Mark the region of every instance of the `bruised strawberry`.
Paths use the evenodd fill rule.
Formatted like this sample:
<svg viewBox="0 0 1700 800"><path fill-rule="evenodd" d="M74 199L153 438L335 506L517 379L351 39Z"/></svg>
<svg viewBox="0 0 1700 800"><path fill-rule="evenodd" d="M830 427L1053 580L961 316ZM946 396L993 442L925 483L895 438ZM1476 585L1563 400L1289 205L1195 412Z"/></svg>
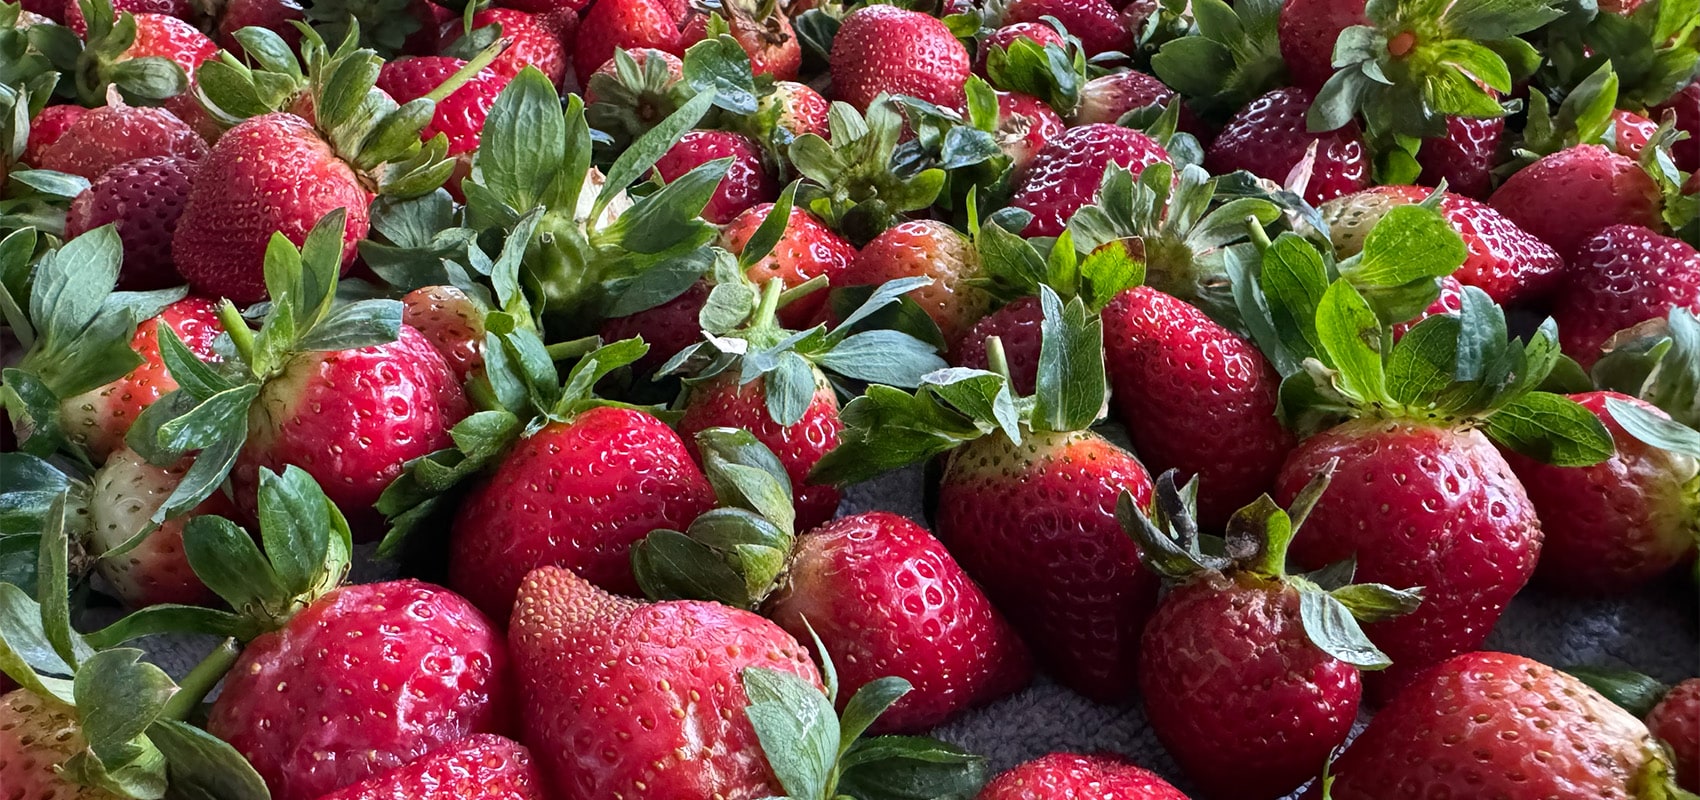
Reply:
<svg viewBox="0 0 1700 800"><path fill-rule="evenodd" d="M1089 124L1072 128L1053 140L1035 156L1016 187L1010 205L1029 211L1034 216L1023 231L1024 236L1057 236L1063 231L1068 221L1079 208L1093 202L1108 165L1114 163L1131 171L1135 176L1154 163L1170 163L1170 156L1156 140L1139 131L1108 124Z"/></svg>
<svg viewBox="0 0 1700 800"><path fill-rule="evenodd" d="M787 289L798 286L817 276L825 276L831 286L852 285L849 275L850 266L858 259L856 248L810 213L792 206L786 227L779 241L767 256L748 267L746 275L754 285L763 286L776 277L781 279ZM749 240L773 209L773 203L759 203L740 214L721 232L721 246L734 254L740 254ZM788 327L803 328L822 309L825 299L821 292L798 299L780 311L780 321Z"/></svg>
<svg viewBox="0 0 1700 800"><path fill-rule="evenodd" d="M1616 154L1600 145L1582 144L1548 155L1512 175L1493 194L1488 202L1512 222L1549 244L1562 257L1570 259L1587 240L1606 226L1622 224L1661 228L1661 195L1653 179L1632 159Z"/></svg>
<svg viewBox="0 0 1700 800"><path fill-rule="evenodd" d="M1019 765L993 779L977 796L977 800L1070 800L1074 798L1115 798L1119 800L1186 800L1186 796L1154 773L1116 756L1054 753Z"/></svg>
<svg viewBox="0 0 1700 800"><path fill-rule="evenodd" d="M114 92L107 105L81 114L51 145L44 148L35 167L69 173L94 181L108 170L122 163L144 157L175 156L194 163L208 154L206 143L188 126L164 109L128 106Z"/></svg>
<svg viewBox="0 0 1700 800"><path fill-rule="evenodd" d="M146 290L164 288L182 283L173 264L171 248L172 236L187 199L195 163L181 157L164 156L142 158L120 164L106 171L73 200L66 219L66 238L73 238L102 225L114 224L123 243L124 259L118 286L127 290Z"/></svg>
<svg viewBox="0 0 1700 800"><path fill-rule="evenodd" d="M972 282L980 275L980 259L971 242L949 224L932 220L914 220L888 228L863 247L849 268L843 272L840 284L846 286L879 285L905 277L930 277L933 283L911 290L908 294L937 325L947 345L953 346L974 323L987 312L991 304L991 295Z"/></svg>
<svg viewBox="0 0 1700 800"><path fill-rule="evenodd" d="M129 607L140 608L161 604L210 605L218 600L192 569L184 550L183 529L191 517L205 515L233 516L236 507L223 492L215 492L185 515L156 526L149 519L173 492L193 462L189 458L167 468L153 465L126 447L113 453L93 478L89 507L92 553L100 558L95 565L120 599ZM144 533L146 538L126 553L108 556L104 554Z"/></svg>
<svg viewBox="0 0 1700 800"><path fill-rule="evenodd" d="M377 777L370 778L323 796L320 800L407 800L430 797L478 797L487 800L544 800L545 780L526 748L511 740L492 734L478 734L459 741Z"/></svg>
<svg viewBox="0 0 1700 800"><path fill-rule="evenodd" d="M1555 300L1553 312L1565 353L1587 367L1599 358L1601 347L1614 333L1649 319L1666 317L1673 308L1700 313L1700 252L1682 240L1666 237L1638 225L1614 225L1602 229L1582 243L1571 262L1568 278Z"/></svg>
<svg viewBox="0 0 1700 800"><path fill-rule="evenodd" d="M702 213L703 218L715 224L727 224L757 203L770 203L778 196L779 188L763 162L761 149L755 141L744 135L727 131L693 130L683 135L655 164L655 168L665 182L677 180L692 169L705 163L723 158L733 159Z"/></svg>
<svg viewBox="0 0 1700 800"><path fill-rule="evenodd" d="M434 347L462 384L483 372L484 310L462 290L453 286L428 286L412 291L402 298L404 324L416 330Z"/></svg>
<svg viewBox="0 0 1700 800"><path fill-rule="evenodd" d="M958 108L964 101L964 86L971 71L968 52L941 20L926 14L883 4L864 7L847 16L833 41L830 61L833 97L864 111L880 93L911 96L940 106Z"/></svg>
<svg viewBox="0 0 1700 800"><path fill-rule="evenodd" d="M1239 170L1295 188L1303 183L1303 197L1313 205L1369 187L1371 161L1356 123L1318 134L1307 129L1306 115L1315 97L1309 91L1294 87L1275 90L1252 101L1226 124L1207 150L1206 165L1212 173L1220 174Z"/></svg>

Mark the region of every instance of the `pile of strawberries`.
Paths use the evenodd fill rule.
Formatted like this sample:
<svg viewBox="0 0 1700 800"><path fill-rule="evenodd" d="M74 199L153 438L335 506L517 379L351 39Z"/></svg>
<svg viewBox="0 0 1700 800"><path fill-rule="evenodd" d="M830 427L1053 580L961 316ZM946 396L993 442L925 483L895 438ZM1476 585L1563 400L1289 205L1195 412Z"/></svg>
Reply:
<svg viewBox="0 0 1700 800"><path fill-rule="evenodd" d="M1191 0L493 0L23 0L0 3L0 430L0 796L9 800L503 798L530 800L1009 800L1221 798L1682 798L1700 790L1700 679L1669 687L1637 673L1480 650L1508 603L1530 582L1586 598L1637 593L1692 607L1700 570L1700 0ZM1163 776L1115 754L1052 754L1005 771L927 731L1025 688L1038 673L1103 704L1138 705L1180 772ZM846 487L889 474L926 483L927 521L878 511L838 516ZM172 675L150 659L166 643L205 655ZM351 584L350 571L404 578Z"/></svg>

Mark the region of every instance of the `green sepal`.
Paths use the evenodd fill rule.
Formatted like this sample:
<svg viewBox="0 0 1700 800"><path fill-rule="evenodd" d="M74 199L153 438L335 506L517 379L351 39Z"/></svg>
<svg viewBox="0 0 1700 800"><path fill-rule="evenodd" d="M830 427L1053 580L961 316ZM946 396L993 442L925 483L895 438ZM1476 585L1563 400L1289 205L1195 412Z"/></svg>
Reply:
<svg viewBox="0 0 1700 800"><path fill-rule="evenodd" d="M1592 369L1593 382L1600 388L1638 397L1663 410L1676 421L1691 428L1700 428L1700 319L1686 309L1673 309L1667 318L1650 320L1621 332L1608 341L1605 352Z"/></svg>
<svg viewBox="0 0 1700 800"><path fill-rule="evenodd" d="M1646 718L1672 687L1646 675L1632 670L1583 666L1564 667L1563 671L1583 682L1614 703L1638 718Z"/></svg>
<svg viewBox="0 0 1700 800"><path fill-rule="evenodd" d="M1169 40L1151 58L1151 68L1160 79L1185 97L1192 108L1213 121L1225 121L1253 99L1286 83L1286 66L1279 49L1277 29L1281 6L1280 0L1240 0L1232 5L1222 0L1193 0L1191 6L1198 34Z"/></svg>
<svg viewBox="0 0 1700 800"><path fill-rule="evenodd" d="M1064 305L1058 295L1047 286L1041 286L1040 295L1043 318L1041 329L1041 350L1038 365L1031 424L1035 430L1062 432L1084 430L1103 415L1108 395L1108 385L1104 364L1102 317L1088 313L1084 302L1078 297Z"/></svg>
<svg viewBox="0 0 1700 800"><path fill-rule="evenodd" d="M1084 51L1076 40L1071 40L1059 24L1058 29L1065 37L1065 45L1051 44L1041 45L1025 37L1015 39L1008 48L993 45L986 54L985 73L991 84L1002 90L1022 93L1043 100L1060 115L1066 116L1073 112L1080 100L1081 92L1087 80L1087 64Z"/></svg>
<svg viewBox="0 0 1700 800"><path fill-rule="evenodd" d="M402 52L406 39L421 29L422 23L411 0L322 0L309 5L306 15L316 33L331 41L345 41L369 48L386 57L392 57Z"/></svg>
<svg viewBox="0 0 1700 800"><path fill-rule="evenodd" d="M131 12L116 12L110 0L78 0L86 25L86 32L69 75L76 99L86 106L96 106L116 100L153 104L183 92L189 87L189 80L182 67L169 59L161 57L127 58L126 53L135 42L137 34L137 20ZM69 42L55 60L62 62L69 54Z"/></svg>
<svg viewBox="0 0 1700 800"><path fill-rule="evenodd" d="M799 173L809 180L799 192L799 203L858 244L864 243L895 222L898 214L928 208L938 197L945 184L945 171L925 164L905 165L895 159L906 119L892 98L876 98L864 116L848 104L834 101L829 116L830 141L814 134L803 135L791 143L788 156Z"/></svg>
<svg viewBox="0 0 1700 800"><path fill-rule="evenodd" d="M1700 4L1692 0L1651 0L1625 14L1601 13L1588 17L1577 15L1551 27L1544 43L1550 66L1539 76L1548 85L1562 90L1579 84L1608 62L1620 78L1619 101L1623 108L1640 109L1663 103L1690 81L1700 66L1700 42L1694 35L1700 24Z"/></svg>

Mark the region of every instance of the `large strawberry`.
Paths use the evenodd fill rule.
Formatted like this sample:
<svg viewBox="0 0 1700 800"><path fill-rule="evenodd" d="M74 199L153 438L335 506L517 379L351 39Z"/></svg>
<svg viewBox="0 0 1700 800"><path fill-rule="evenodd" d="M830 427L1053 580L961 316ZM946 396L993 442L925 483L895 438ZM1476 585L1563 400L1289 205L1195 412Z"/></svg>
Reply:
<svg viewBox="0 0 1700 800"><path fill-rule="evenodd" d="M1088 124L1072 128L1051 142L1034 157L1015 189L1010 205L1031 212L1034 216L1023 232L1027 236L1054 236L1060 234L1078 208L1092 202L1110 164L1115 164L1137 175L1152 164L1171 162L1169 154L1157 140L1141 132L1111 124Z"/></svg>
<svg viewBox="0 0 1700 800"><path fill-rule="evenodd" d="M937 534L1063 683L1096 699L1115 700L1131 696L1139 633L1155 600L1156 580L1138 566L1138 549L1114 522L1116 496L1129 491L1141 506L1150 503L1150 476L1133 456L1086 429L1102 410L1106 386L1102 364L1102 329L1078 298L1065 306L1048 287L1042 291L1045 333L1036 396L1017 407L1005 376L977 370L953 370L929 376L915 395L878 385L846 407L844 442L817 466L816 479L854 480L950 450L938 491ZM901 427L874 424L896 413L916 421Z"/></svg>
<svg viewBox="0 0 1700 800"><path fill-rule="evenodd" d="M195 166L194 160L180 156L155 156L125 162L105 171L73 200L65 221L65 235L69 239L106 224L114 224L124 245L124 266L118 285L125 289L156 289L179 284L181 280L175 269L171 254L172 237L186 200Z"/></svg>
<svg viewBox="0 0 1700 800"><path fill-rule="evenodd" d="M980 259L971 242L960 232L946 223L934 220L916 220L899 224L884 231L866 245L840 277L840 286L881 285L904 278L928 278L928 282L909 290L908 295L934 322L947 345L953 344L990 308L991 296L973 282L980 274Z"/></svg>
<svg viewBox="0 0 1700 800"><path fill-rule="evenodd" d="M407 800L424 797L480 797L489 800L544 800L545 780L527 748L495 734L476 734L386 773L322 796L319 800Z"/></svg>
<svg viewBox="0 0 1700 800"><path fill-rule="evenodd" d="M1477 652L1460 655L1431 669L1388 704L1332 768L1331 797L1341 800L1381 800L1390 796L1430 797L1451 794L1518 800L1561 796L1625 798L1662 795L1671 789L1659 772L1670 768L1644 724L1575 678L1529 659L1501 653Z"/></svg>
<svg viewBox="0 0 1700 800"><path fill-rule="evenodd" d="M1350 26L1368 24L1364 0L1293 0L1282 4L1278 27L1280 50L1295 83L1314 92L1320 89L1334 75L1333 56L1336 42L1343 31Z"/></svg>
<svg viewBox="0 0 1700 800"><path fill-rule="evenodd" d="M1553 316L1560 326L1560 339L1567 354L1587 367L1599 359L1601 347L1614 333L1650 319L1663 318L1676 308L1700 314L1700 250L1679 239L1667 237L1639 225L1611 225L1584 239L1572 258L1567 280L1554 301Z"/></svg>
<svg viewBox="0 0 1700 800"><path fill-rule="evenodd" d="M879 94L908 95L943 107L959 107L964 101L963 87L970 73L970 59L966 49L942 21L926 14L886 5L873 5L858 9L845 18L833 41L830 61L833 97L865 111Z"/></svg>
<svg viewBox="0 0 1700 800"><path fill-rule="evenodd" d="M1117 756L1053 753L1016 766L994 778L977 796L977 800L1067 800L1090 797L1113 797L1119 800L1186 800L1186 796L1154 773Z"/></svg>
<svg viewBox="0 0 1700 800"><path fill-rule="evenodd" d="M1656 229L1662 226L1659 186L1635 160L1612 152L1601 145L1582 144L1548 155L1512 175L1490 196L1489 203L1518 226L1546 242L1564 258L1572 258L1585 241L1604 228L1614 225L1638 225Z"/></svg>
<svg viewBox="0 0 1700 800"><path fill-rule="evenodd" d="M1204 553L1188 506L1198 492L1196 483L1178 489L1172 471L1159 479L1155 509L1149 517L1131 504L1122 510L1129 532L1140 542L1146 565L1176 584L1164 595L1143 636L1139 674L1141 695L1153 730L1189 776L1213 797L1266 800L1282 797L1317 775L1321 765L1345 739L1356 718L1361 692L1358 669L1383 669L1389 662L1358 628L1357 621L1391 617L1415 607L1421 595L1380 585L1349 585L1350 577L1320 585L1308 577L1286 574L1286 546L1317 500L1326 492L1332 474L1320 472L1297 498L1289 516L1265 495L1236 513L1227 526L1225 556Z"/></svg>
<svg viewBox="0 0 1700 800"><path fill-rule="evenodd" d="M783 280L785 288L795 288L812 279L824 278L829 286L847 285L846 275L858 256L856 248L806 210L790 206L785 226L776 242L760 260L749 261L745 269L746 279L758 286L765 286L773 279ZM770 203L759 203L738 216L721 232L720 243L731 253L742 256L749 241L768 219L776 205ZM802 327L811 321L823 306L825 294L800 297L782 309L781 322L794 327Z"/></svg>
<svg viewBox="0 0 1700 800"><path fill-rule="evenodd" d="M1250 102L1226 124L1207 149L1206 166L1215 174L1242 170L1302 191L1307 202L1317 204L1370 186L1370 158L1356 123L1348 123L1320 133L1308 129L1305 118L1316 97L1305 89L1292 87L1274 90Z"/></svg>

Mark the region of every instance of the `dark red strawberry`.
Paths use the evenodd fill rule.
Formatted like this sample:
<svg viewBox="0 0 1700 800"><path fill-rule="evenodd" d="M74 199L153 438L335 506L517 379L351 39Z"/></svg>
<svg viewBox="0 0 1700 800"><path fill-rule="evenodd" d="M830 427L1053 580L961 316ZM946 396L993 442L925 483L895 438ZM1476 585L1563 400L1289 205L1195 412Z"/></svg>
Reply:
<svg viewBox="0 0 1700 800"><path fill-rule="evenodd" d="M615 49L639 50L649 48L660 50L677 56L683 53L684 43L680 30L680 20L661 0L608 0L592 4L579 25L572 53L574 70L581 83L587 85L592 72L610 60Z"/></svg>
<svg viewBox="0 0 1700 800"><path fill-rule="evenodd" d="M1449 190L1469 198L1484 199L1493 191L1493 170L1502 160L1501 148L1505 125L1504 118L1479 119L1451 116L1447 118L1447 135L1424 140L1418 152L1418 161L1423 168L1417 182L1434 187L1444 180Z"/></svg>
<svg viewBox="0 0 1700 800"><path fill-rule="evenodd" d="M1616 332L1649 319L1661 318L1677 307L1700 313L1700 252L1687 243L1636 225L1611 225L1584 241L1572 260L1567 280L1555 298L1553 313L1566 354L1588 367L1599 357L1602 344Z"/></svg>
<svg viewBox="0 0 1700 800"><path fill-rule="evenodd" d="M1652 735L1667 745L1674 756L1678 783L1687 791L1700 791L1700 679L1690 679L1677 684L1657 704L1646 718L1646 723Z"/></svg>
<svg viewBox="0 0 1700 800"><path fill-rule="evenodd" d="M304 6L297 0L229 0L224 7L217 26L217 40L219 45L239 55L244 52L233 34L245 27L256 27L265 29L277 34L293 48L299 45L300 33L290 21L305 21Z"/></svg>
<svg viewBox="0 0 1700 800"><path fill-rule="evenodd" d="M964 103L964 86L970 73L970 59L966 50L941 20L926 14L886 5L869 5L847 16L833 41L830 58L833 96L864 111L880 93L912 96L940 106L955 108Z"/></svg>
<svg viewBox="0 0 1700 800"><path fill-rule="evenodd" d="M511 740L492 734L478 734L462 740L386 773L325 795L318 800L412 800L416 798L441 797L482 798L486 800L544 800L545 780L526 748Z"/></svg>
<svg viewBox="0 0 1700 800"><path fill-rule="evenodd" d="M30 131L25 150L20 160L24 163L32 165L40 164L41 155L84 115L90 110L82 106L69 104L47 105L31 120Z"/></svg>
<svg viewBox="0 0 1700 800"><path fill-rule="evenodd" d="M128 106L114 93L108 105L80 115L51 145L43 148L35 167L69 173L94 181L108 170L122 163L140 158L160 156L175 156L191 162L198 161L208 153L206 144L190 127L164 109Z"/></svg>
<svg viewBox="0 0 1700 800"><path fill-rule="evenodd" d="M965 334L952 354L953 363L959 366L977 369L989 369L988 344L990 338L998 337L1010 372L1011 386L1018 394L1027 395L1034 391L1041 344L1040 332L1043 315L1038 296L1026 296L1015 300L982 318Z"/></svg>
<svg viewBox="0 0 1700 800"><path fill-rule="evenodd" d="M156 526L150 519L175 489L194 462L189 458L169 467L153 466L134 451L123 447L109 456L93 478L88 508L90 530L89 551L99 559L95 565L112 590L127 606L138 609L160 604L211 605L219 601L192 569L185 552L182 530L192 517L207 515L234 516L235 504L223 492L215 492L186 514ZM145 538L127 553L104 555L146 531Z"/></svg>
<svg viewBox="0 0 1700 800"><path fill-rule="evenodd" d="M1370 24L1365 12L1366 0L1291 0L1282 5L1278 30L1280 50L1295 84L1311 91L1317 91L1334 73L1332 59L1336 42L1343 30L1350 26Z"/></svg>
<svg viewBox="0 0 1700 800"><path fill-rule="evenodd" d="M1652 179L1633 159L1614 153L1602 146L1583 144L1548 155L1512 175L1493 194L1488 202L1514 223L1552 246L1562 258L1572 258L1587 239L1607 226L1623 224L1657 228L1662 227L1660 190Z"/></svg>
<svg viewBox="0 0 1700 800"><path fill-rule="evenodd" d="M770 253L747 268L746 275L751 283L761 287L774 278L782 279L786 288L796 287L817 276L825 276L831 286L850 285L864 281L852 281L849 276L850 267L857 259L856 248L810 213L793 206L783 235ZM773 204L764 202L751 207L735 218L721 233L720 245L734 254L741 254L746 244L773 209ZM824 293L817 293L800 298L781 310L779 320L787 327L802 329L821 311L825 300Z"/></svg>
<svg viewBox="0 0 1700 800"><path fill-rule="evenodd" d="M937 325L947 344L953 346L974 323L989 310L992 301L989 293L972 282L980 275L979 255L968 238L946 223L933 220L917 220L898 224L882 232L863 248L838 282L842 286L879 285L906 277L929 277L933 283L911 290L908 294Z"/></svg>
<svg viewBox="0 0 1700 800"><path fill-rule="evenodd" d="M441 101L436 103L432 120L420 133L426 141L440 133L447 136L449 155L468 154L478 146L486 115L508 79L487 66ZM404 103L427 95L468 63L460 59L438 56L402 57L385 63L377 80L377 86L398 102Z"/></svg>
<svg viewBox="0 0 1700 800"><path fill-rule="evenodd" d="M124 259L118 287L129 290L149 290L182 284L171 255L172 236L187 199L195 163L183 157L163 156L143 158L113 166L92 182L90 187L74 199L66 217L66 237L71 238L106 224L114 224L123 243Z"/></svg>
<svg viewBox="0 0 1700 800"><path fill-rule="evenodd" d="M1082 87L1079 105L1072 111L1071 124L1115 123L1124 115L1133 110L1153 105L1166 106L1175 100L1176 93L1156 77L1139 71L1125 71L1100 76L1089 81ZM1204 123L1184 104L1178 111L1178 129L1190 133L1204 141L1209 141Z"/></svg>
<svg viewBox="0 0 1700 800"><path fill-rule="evenodd" d="M690 170L707 162L729 157L733 160L702 213L703 218L716 224L727 224L757 203L770 203L778 196L779 186L764 164L760 145L745 135L726 131L694 130L683 135L655 164L655 168L665 182L677 180Z"/></svg>
<svg viewBox="0 0 1700 800"><path fill-rule="evenodd" d="M510 713L506 652L499 632L467 600L438 587L412 580L342 587L324 595L279 628L252 641L231 670L208 716L207 730L231 743L259 771L277 800L311 800L394 769L473 735L504 730Z"/></svg>
<svg viewBox="0 0 1700 800"><path fill-rule="evenodd" d="M1066 37L1050 24L1043 22L1013 22L999 27L981 39L976 60L976 71L983 75L987 54L994 46L1007 50L1017 39L1026 39L1043 47L1050 44L1065 46L1067 41Z"/></svg>
<svg viewBox="0 0 1700 800"><path fill-rule="evenodd" d="M1152 164L1170 162L1170 156L1157 141L1141 132L1108 124L1090 124L1072 128L1053 140L1035 156L1016 188L1010 205L1031 212L1034 216L1022 233L1026 236L1055 236L1060 234L1076 210L1093 202L1108 165L1113 163L1128 169L1136 175Z"/></svg>
<svg viewBox="0 0 1700 800"><path fill-rule="evenodd" d="M995 134L1002 151L1010 157L1014 174L1022 174L1041 150L1048 144L1063 134L1066 129L1064 122L1049 105L1031 95L1009 92L997 92L999 118Z"/></svg>
<svg viewBox="0 0 1700 800"><path fill-rule="evenodd" d="M490 63L489 70L508 80L528 65L538 69L558 87L563 86L567 68L567 52L563 43L565 36L558 22L553 29L545 18L524 11L505 8L486 8L473 15L472 24L474 29L495 25L500 25L502 38L509 40L508 46ZM575 15L568 18L575 27L578 19ZM457 25L461 22L456 18L449 25Z"/></svg>
<svg viewBox="0 0 1700 800"><path fill-rule="evenodd" d="M1207 150L1206 167L1218 174L1244 169L1254 175L1297 188L1302 182L1304 198L1314 205L1370 186L1370 159L1356 123L1321 133L1311 133L1307 127L1306 115L1315 97L1310 91L1294 87L1275 90L1252 101L1226 124Z"/></svg>
<svg viewBox="0 0 1700 800"><path fill-rule="evenodd" d="M618 341L640 336L649 346L648 352L633 365L639 372L651 372L688 346L700 340L702 328L699 322L699 315L711 291L711 286L705 281L699 281L680 295L658 306L623 317L612 318L604 322L599 334L606 341Z"/></svg>
<svg viewBox="0 0 1700 800"><path fill-rule="evenodd" d="M1677 129L1688 133L1688 138L1677 142L1672 147L1672 153L1678 167L1685 172L1700 172L1700 82L1691 81L1681 90L1650 112L1655 120L1662 119L1665 113L1674 113Z"/></svg>
<svg viewBox="0 0 1700 800"><path fill-rule="evenodd" d="M1110 51L1129 52L1133 46L1133 36L1122 16L1108 0L1011 0L1003 11L1003 24L1027 22L1044 24L1044 17L1054 17L1072 35L1078 38L1088 58Z"/></svg>
<svg viewBox="0 0 1700 800"><path fill-rule="evenodd" d="M484 317L486 311L462 290L453 286L428 286L412 291L403 297L403 323L419 332L437 351L462 384L483 372Z"/></svg>
<svg viewBox="0 0 1700 800"><path fill-rule="evenodd" d="M1118 756L1054 753L1019 765L993 779L977 796L977 800L1072 800L1090 798L1125 800L1187 800L1186 796L1157 775Z"/></svg>

